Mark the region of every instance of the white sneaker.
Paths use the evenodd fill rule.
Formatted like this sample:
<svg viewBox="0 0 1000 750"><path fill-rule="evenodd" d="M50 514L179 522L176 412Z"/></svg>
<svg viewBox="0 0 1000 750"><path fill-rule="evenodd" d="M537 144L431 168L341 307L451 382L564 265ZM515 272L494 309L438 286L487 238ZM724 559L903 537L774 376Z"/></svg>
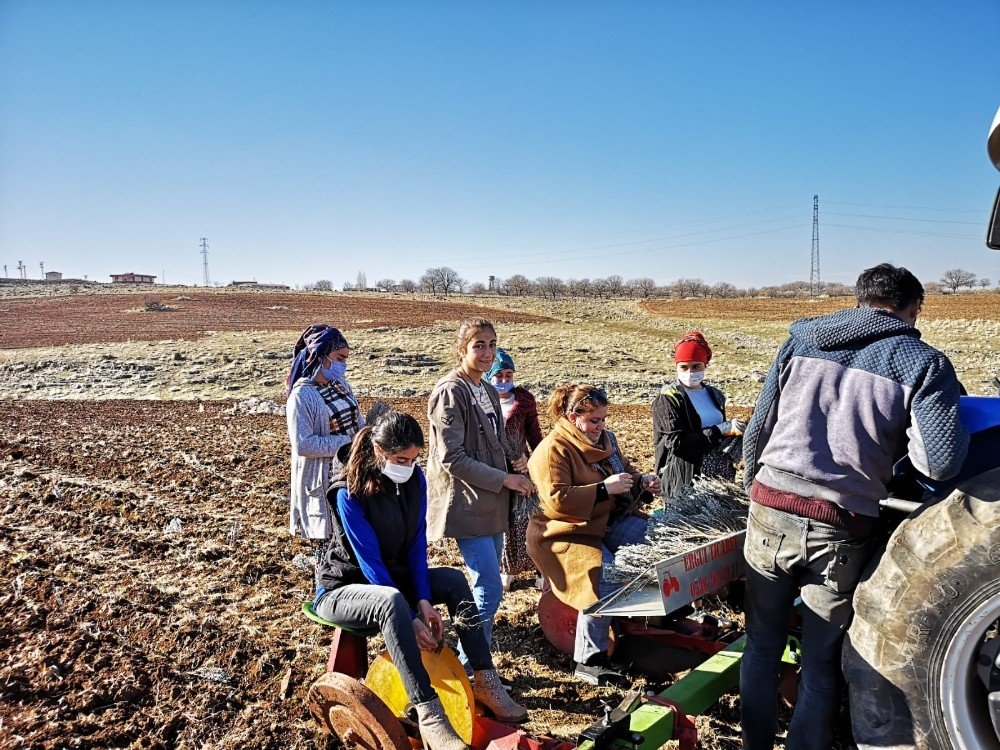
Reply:
<svg viewBox="0 0 1000 750"><path fill-rule="evenodd" d="M502 587L504 591L510 591L511 577L509 574L503 574L502 572L501 576Z"/></svg>

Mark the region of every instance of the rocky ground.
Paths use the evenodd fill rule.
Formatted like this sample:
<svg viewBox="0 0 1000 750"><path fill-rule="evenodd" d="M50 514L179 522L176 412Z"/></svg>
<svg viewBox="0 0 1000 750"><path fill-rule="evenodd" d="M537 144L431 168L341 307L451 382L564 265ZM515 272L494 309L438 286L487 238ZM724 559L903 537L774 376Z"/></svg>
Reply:
<svg viewBox="0 0 1000 750"><path fill-rule="evenodd" d="M293 562L304 546L287 535L288 450L283 415L283 382L295 333L314 319L308 309L285 331L249 330L222 316L194 338L182 331L165 340L113 341L114 326L97 316L79 324L80 336L57 345L0 349L0 612L0 748L332 748L304 708L307 687L322 671L329 634L300 615L298 606L311 595L311 576ZM617 403L610 418L629 455L644 469L652 463L647 402L670 372L669 343L690 327L701 328L717 350L711 378L729 393L736 414L745 416L788 321L707 316L711 300L649 311L634 301L572 303L494 299L471 302L502 307L484 312L500 320L500 340L518 357L518 379L543 395L561 382L582 378L604 384ZM533 712L529 730L572 739L617 693L583 687L568 677L570 660L551 649L536 624L537 593L526 576L504 600L496 630L497 665L517 679L519 697ZM344 326L353 348L350 377L368 406L372 396L385 397L424 420L426 393L447 366L456 308L405 330L379 325L378 298L370 298ZM928 339L948 351L971 392L989 392L989 379L1000 370L997 319L972 307L962 317L930 316L922 326ZM726 695L698 724L704 748L739 748L737 699ZM15 300L0 291L0 322L8 332ZM431 550L436 562L457 563L454 549L444 543ZM258 304L272 307L275 300L262 295Z"/></svg>

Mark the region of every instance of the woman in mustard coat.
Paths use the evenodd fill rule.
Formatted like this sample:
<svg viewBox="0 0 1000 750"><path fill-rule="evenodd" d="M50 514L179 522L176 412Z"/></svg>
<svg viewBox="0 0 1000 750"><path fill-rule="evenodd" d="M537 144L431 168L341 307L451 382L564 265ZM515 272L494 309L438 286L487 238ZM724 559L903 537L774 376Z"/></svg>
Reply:
<svg viewBox="0 0 1000 750"><path fill-rule="evenodd" d="M582 610L597 601L601 593L601 569L619 547L644 540L648 520L634 509L641 490L660 491L660 480L653 474L640 474L620 452L614 434L604 426L609 403L604 391L585 384L558 388L550 400L549 411L554 427L529 458L529 471L541 505L532 517L527 532L527 552L549 582L556 598L579 611L574 652L577 678L599 685L620 681L621 675L610 668L607 652L610 627L609 618L582 614Z"/></svg>

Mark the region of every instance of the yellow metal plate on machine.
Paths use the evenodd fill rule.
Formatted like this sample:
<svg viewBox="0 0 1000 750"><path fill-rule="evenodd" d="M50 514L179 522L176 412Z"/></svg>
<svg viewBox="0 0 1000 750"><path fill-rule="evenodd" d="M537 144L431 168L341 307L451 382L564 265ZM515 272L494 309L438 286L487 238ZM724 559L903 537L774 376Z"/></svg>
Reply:
<svg viewBox="0 0 1000 750"><path fill-rule="evenodd" d="M472 740L475 703L470 682L456 654L446 645L440 652L421 651L422 662L430 678L432 686L441 700L442 704L452 726L460 738L468 745ZM365 686L379 697L397 717L403 717L410 702L399 675L388 653L384 651L372 663L365 679Z"/></svg>

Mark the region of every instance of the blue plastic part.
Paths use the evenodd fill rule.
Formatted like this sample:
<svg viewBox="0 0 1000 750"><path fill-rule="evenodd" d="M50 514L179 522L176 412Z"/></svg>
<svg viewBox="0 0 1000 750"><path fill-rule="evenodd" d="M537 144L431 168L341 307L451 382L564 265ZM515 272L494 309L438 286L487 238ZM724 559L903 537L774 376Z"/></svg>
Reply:
<svg viewBox="0 0 1000 750"><path fill-rule="evenodd" d="M959 414L960 420L970 434L974 434L990 428L1000 426L1000 397L972 396L961 396L959 404Z"/></svg>
<svg viewBox="0 0 1000 750"><path fill-rule="evenodd" d="M924 476L909 468L917 482L935 497L945 497L964 481L987 471L1000 467L1000 397L962 396L959 403L959 415L962 423L970 434L970 442L967 457L959 474L949 480L937 481Z"/></svg>

